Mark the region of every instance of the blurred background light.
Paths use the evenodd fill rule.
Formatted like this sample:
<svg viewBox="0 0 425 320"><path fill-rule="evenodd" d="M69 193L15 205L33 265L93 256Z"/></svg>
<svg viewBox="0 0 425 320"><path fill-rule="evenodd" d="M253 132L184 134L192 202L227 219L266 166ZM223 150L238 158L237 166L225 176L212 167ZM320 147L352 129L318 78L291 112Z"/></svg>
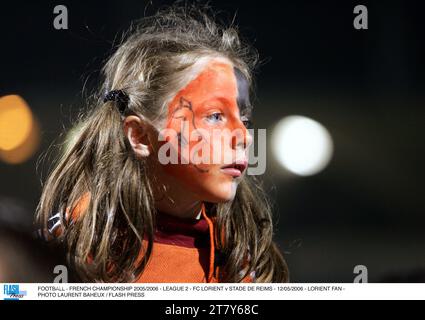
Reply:
<svg viewBox="0 0 425 320"><path fill-rule="evenodd" d="M333 144L331 136L326 128L315 120L302 116L288 116L279 121L274 129L272 137L272 149L276 159L285 169L297 175L304 176L308 176L313 175L321 171L328 165L333 153Z"/></svg>
<svg viewBox="0 0 425 320"><path fill-rule="evenodd" d="M17 95L8 95L0 98L0 160L10 164L16 164L24 162L32 156L38 148L40 140L40 131L38 123L24 99Z"/></svg>
<svg viewBox="0 0 425 320"><path fill-rule="evenodd" d="M25 142L30 133L32 125L32 115L30 110L25 101L20 96L14 95L9 95L4 97L0 98L0 149L7 151L15 148Z"/></svg>

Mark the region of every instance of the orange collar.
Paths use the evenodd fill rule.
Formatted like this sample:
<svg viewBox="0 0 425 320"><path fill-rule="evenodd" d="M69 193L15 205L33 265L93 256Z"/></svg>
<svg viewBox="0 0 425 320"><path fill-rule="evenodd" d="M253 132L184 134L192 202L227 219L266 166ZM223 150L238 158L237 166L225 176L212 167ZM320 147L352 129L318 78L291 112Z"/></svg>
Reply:
<svg viewBox="0 0 425 320"><path fill-rule="evenodd" d="M206 213L205 203L202 203L202 215L208 224L209 230L210 248L209 271L207 279L207 282L215 282L217 281L214 281L215 265L215 235L214 224L212 220L213 219L210 219Z"/></svg>

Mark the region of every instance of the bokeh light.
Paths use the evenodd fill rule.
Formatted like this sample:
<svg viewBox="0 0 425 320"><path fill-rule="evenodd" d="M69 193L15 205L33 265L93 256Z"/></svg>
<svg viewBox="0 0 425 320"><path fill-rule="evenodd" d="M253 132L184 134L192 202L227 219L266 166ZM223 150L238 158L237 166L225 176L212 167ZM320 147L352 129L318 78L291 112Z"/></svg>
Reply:
<svg viewBox="0 0 425 320"><path fill-rule="evenodd" d="M24 162L32 156L38 148L40 140L40 128L38 123L24 99L17 95L9 95L0 98L0 160L10 164L16 164Z"/></svg>
<svg viewBox="0 0 425 320"><path fill-rule="evenodd" d="M316 174L324 169L328 164L332 157L333 151L333 144L331 136L326 128L315 120L302 116L288 116L279 121L275 127L272 136L272 146L274 155L277 161L286 169L292 173L302 176L308 176Z"/></svg>

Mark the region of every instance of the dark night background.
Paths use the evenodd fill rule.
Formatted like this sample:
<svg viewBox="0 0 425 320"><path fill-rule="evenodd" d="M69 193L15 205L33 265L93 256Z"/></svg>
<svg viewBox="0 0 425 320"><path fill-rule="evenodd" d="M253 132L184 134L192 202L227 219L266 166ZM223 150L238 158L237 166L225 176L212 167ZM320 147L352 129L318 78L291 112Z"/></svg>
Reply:
<svg viewBox="0 0 425 320"><path fill-rule="evenodd" d="M256 76L257 90L255 121L257 128L271 128L278 119L291 114L305 115L322 123L333 136L335 155L325 170L311 177L298 177L285 174L269 153L266 175L267 187L275 204L276 240L285 253L293 282L352 282L354 265L368 266L369 281L425 281L425 204L424 137L425 37L424 6L420 1L394 1L263 1L250 3L246 1L210 1L211 5L231 19L234 12L241 32L258 50L263 63ZM131 21L153 13L158 7L171 1L122 0L77 2L67 1L10 1L2 3L0 18L0 96L19 94L26 100L41 125L41 143L36 153L25 163L13 166L0 161L0 203L16 203L30 212L34 212L41 190L40 180L48 167L48 157L36 171L36 163L52 144L61 142L59 135L71 126L86 94L96 86L99 68L110 53L115 36L126 29ZM369 13L369 30L353 29L353 8L359 4L367 5ZM53 29L53 8L60 4L67 5L69 16L69 30Z"/></svg>

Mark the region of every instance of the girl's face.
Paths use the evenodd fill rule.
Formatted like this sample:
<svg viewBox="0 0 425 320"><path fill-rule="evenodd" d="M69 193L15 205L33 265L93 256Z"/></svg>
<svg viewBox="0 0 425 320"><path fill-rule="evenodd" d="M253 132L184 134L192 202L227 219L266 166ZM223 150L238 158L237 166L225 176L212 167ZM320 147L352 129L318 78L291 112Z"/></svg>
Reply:
<svg viewBox="0 0 425 320"><path fill-rule="evenodd" d="M172 138L168 139L168 143L175 146L174 150L178 156L178 164L164 164L164 170L166 174L178 179L186 189L196 194L199 200L217 203L232 200L235 195L237 187L247 169L247 149L252 140L245 125L249 122L251 107L249 102L248 83L240 71L222 60L211 60L196 78L176 94L168 107L168 115L165 128L177 134Z"/></svg>

